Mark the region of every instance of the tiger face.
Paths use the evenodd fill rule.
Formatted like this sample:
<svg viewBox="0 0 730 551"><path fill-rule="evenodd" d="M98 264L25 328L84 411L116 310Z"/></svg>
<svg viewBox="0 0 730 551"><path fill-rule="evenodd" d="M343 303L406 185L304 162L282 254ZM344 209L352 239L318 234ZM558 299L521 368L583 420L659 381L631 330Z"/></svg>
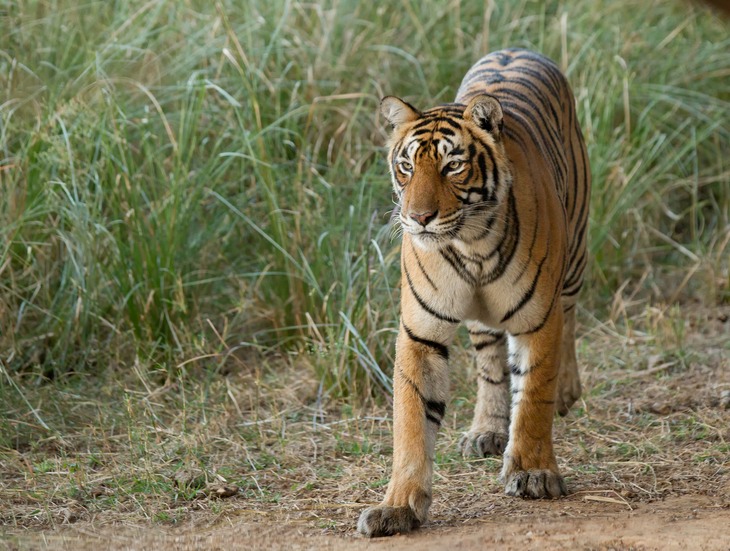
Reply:
<svg viewBox="0 0 730 551"><path fill-rule="evenodd" d="M502 142L503 113L499 102L493 97L483 94L472 99L468 105L449 104L421 112L402 100L391 96L384 98L381 104L381 112L394 128L389 144L389 164L395 193L398 200L398 220L401 226L421 248L439 247L454 239L468 239L485 231L486 223L506 194L511 177Z"/></svg>

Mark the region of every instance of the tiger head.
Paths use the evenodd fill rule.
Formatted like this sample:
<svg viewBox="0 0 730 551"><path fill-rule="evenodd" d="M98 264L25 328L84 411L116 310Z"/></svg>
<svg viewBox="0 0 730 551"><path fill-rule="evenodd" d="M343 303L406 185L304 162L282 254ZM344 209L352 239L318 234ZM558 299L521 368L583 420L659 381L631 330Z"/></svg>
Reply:
<svg viewBox="0 0 730 551"><path fill-rule="evenodd" d="M498 100L486 94L479 94L466 104L448 104L421 112L403 100L392 96L385 97L381 103L381 112L394 128L389 143L388 160L395 193L398 200L397 215L402 228L422 248L440 247L453 239L465 239L485 233L485 225L505 199L511 177L503 143L503 111Z"/></svg>

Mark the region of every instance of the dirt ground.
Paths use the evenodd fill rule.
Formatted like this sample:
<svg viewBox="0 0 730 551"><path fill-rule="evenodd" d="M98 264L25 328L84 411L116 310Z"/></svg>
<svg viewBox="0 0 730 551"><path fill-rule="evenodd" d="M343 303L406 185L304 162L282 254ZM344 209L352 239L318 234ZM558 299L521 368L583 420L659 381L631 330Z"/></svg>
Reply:
<svg viewBox="0 0 730 551"><path fill-rule="evenodd" d="M319 534L298 523L240 522L230 519L213 528L199 529L188 527L182 529L116 528L97 529L92 523L84 523L54 531L8 539L3 542L8 549L66 549L93 550L110 548L135 550L150 549L180 550L207 549L314 549L393 550L462 550L491 548L507 550L541 549L642 550L730 550L730 498L714 499L703 497L673 498L631 507L605 496L582 494L551 502L514 501L492 512L486 503L484 516L453 525L446 525L437 517L426 527L412 534L372 540L368 540L353 533L342 535Z"/></svg>
<svg viewBox="0 0 730 551"><path fill-rule="evenodd" d="M497 478L502 459L464 460L455 447L469 416L472 396L468 368L454 379L450 413L438 438L433 503L428 523L415 533L373 540L363 538L354 530L360 511L382 499L390 468L392 425L387 407L352 410L312 406L312 396L301 378L253 381L245 372L221 383L221 400L235 401L236 408L224 401L202 430L194 427L178 436L175 421L167 421L167 432L151 432L144 418L136 428L149 437L140 461L120 444L85 470L70 470L89 464L88 439L80 428L76 448L6 453L0 460L0 549L162 549L271 549L466 550L470 549L693 550L730 550L730 306L686 312L650 311L624 335L605 325L585 332L579 341L585 395L566 418L555 418L555 453L571 494L559 500L530 501L506 497ZM208 475L235 484L237 491L224 499L208 491L185 497L174 486L185 483L181 466L171 474L169 460L155 454L166 434L176 444L191 436L206 460ZM244 405L258 409L259 421L252 423ZM171 408L158 397L160 413Z"/></svg>

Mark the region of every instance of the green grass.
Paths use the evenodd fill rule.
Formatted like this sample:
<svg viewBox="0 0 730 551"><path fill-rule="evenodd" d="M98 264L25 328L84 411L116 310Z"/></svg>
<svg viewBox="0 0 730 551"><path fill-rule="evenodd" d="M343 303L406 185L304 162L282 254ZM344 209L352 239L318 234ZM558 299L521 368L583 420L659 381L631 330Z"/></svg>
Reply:
<svg viewBox="0 0 730 551"><path fill-rule="evenodd" d="M350 397L353 402L388 390L397 320L398 245L387 222L392 203L382 147L386 131L376 114L380 96L397 93L421 107L452 99L462 75L478 57L499 47L520 46L541 50L563 65L575 90L594 174L590 238L591 265L584 309L601 318L619 287L639 301L672 301L690 295L712 304L729 300L730 152L730 43L726 24L710 12L684 2L633 3L600 1L496 3L485 12L481 2L321 3L275 0L267 2L69 2L49 0L9 3L0 14L0 226L0 398L27 413L26 422L43 427L45 407L26 399L33 385L78 374L99 377L100 385L115 385L125 372L148 391L190 376L203 381L202 409L209 384L221 374L269 360L313 372L320 383L318 398Z"/></svg>

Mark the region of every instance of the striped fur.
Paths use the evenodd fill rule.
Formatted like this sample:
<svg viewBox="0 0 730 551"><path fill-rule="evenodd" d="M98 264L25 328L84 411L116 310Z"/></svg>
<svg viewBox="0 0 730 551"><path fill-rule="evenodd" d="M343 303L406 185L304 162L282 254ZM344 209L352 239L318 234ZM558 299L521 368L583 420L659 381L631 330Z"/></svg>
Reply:
<svg viewBox="0 0 730 551"><path fill-rule="evenodd" d="M504 454L502 475L508 494L533 498L556 497L567 493L552 450L552 421L555 410L564 415L581 394L575 354L575 306L586 264L586 236L590 175L585 145L576 119L575 100L564 76L553 62L531 51L512 49L491 53L471 68L462 81L455 102L421 112L398 98L385 97L380 110L393 126L388 159L398 204L397 219L403 229L401 319L394 372L394 444L393 473L383 504L363 511L357 528L368 537L409 531L425 521L431 501L431 475L436 432L444 417L447 400L449 347L460 323L466 324L475 351L478 379L477 401L472 425L460 443L464 454Z"/></svg>

